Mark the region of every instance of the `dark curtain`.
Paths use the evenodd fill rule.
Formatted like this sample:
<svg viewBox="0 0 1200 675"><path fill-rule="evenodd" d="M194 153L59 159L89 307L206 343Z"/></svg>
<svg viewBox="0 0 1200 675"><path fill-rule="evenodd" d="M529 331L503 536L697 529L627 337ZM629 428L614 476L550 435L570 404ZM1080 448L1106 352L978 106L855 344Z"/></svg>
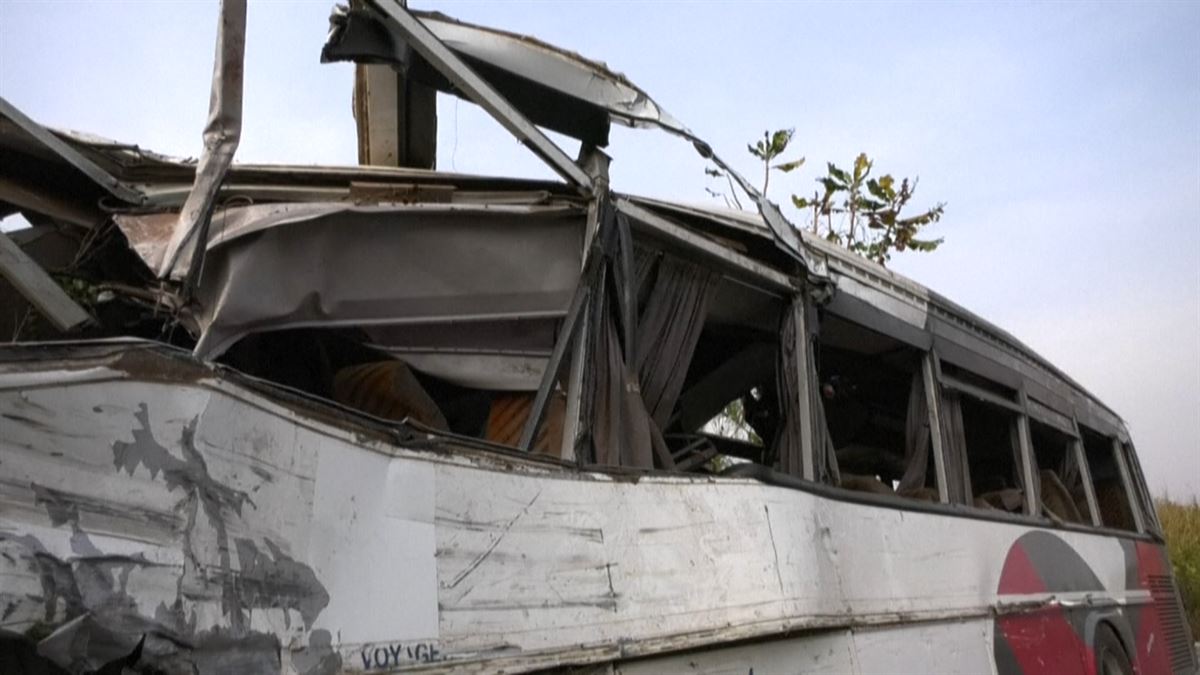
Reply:
<svg viewBox="0 0 1200 675"><path fill-rule="evenodd" d="M815 361L814 349L810 348L808 357L810 377L809 375L810 399L813 403L815 418L812 423L814 438L814 451L816 455L814 462L817 473L816 478L818 482L833 485L840 485L840 472L837 460L836 451L827 425L818 373Z"/></svg>
<svg viewBox="0 0 1200 675"><path fill-rule="evenodd" d="M1019 420L1014 417L1010 422L1010 433L1013 462L1013 471L1012 484L1018 489L1031 491L1033 496L1033 504L1041 504L1040 485L1037 474L1036 465L1034 468L1033 485L1026 485L1023 454ZM1034 452L1030 447L1030 453Z"/></svg>
<svg viewBox="0 0 1200 675"><path fill-rule="evenodd" d="M940 410L943 426L942 433L948 497L951 503L971 504L973 499L966 456L966 447L964 425L959 395L953 392L942 391L940 402Z"/></svg>
<svg viewBox="0 0 1200 675"><path fill-rule="evenodd" d="M802 433L812 434L814 453L814 464L819 482L835 485L841 483L835 450L826 423L811 334L803 336L804 344L796 338L800 329L797 319L798 312L806 311L803 299L797 296L785 311L780 330L780 346L776 377L777 396L780 402L781 422L772 450L780 471L798 477L803 474ZM813 407L811 418L800 406L800 386L808 387L809 398Z"/></svg>
<svg viewBox="0 0 1200 675"><path fill-rule="evenodd" d="M905 456L906 468L897 488L897 493L926 487L930 447L930 437L929 414L922 372L918 370L912 375L906 418L905 447Z"/></svg>
<svg viewBox="0 0 1200 675"><path fill-rule="evenodd" d="M707 312L707 305L720 277L706 268L665 255L633 250L626 229L621 236L612 237L607 259L616 303L607 301L604 293L594 299L598 304L591 319L593 392L591 433L596 464L645 468L675 466L661 434L679 397Z"/></svg>
<svg viewBox="0 0 1200 675"><path fill-rule="evenodd" d="M802 435L807 425L806 414L800 407L800 386L808 386L807 382L801 382L801 356L796 336L798 330L795 312L804 310L794 304L784 310L780 330L780 346L776 369L776 386L781 416L779 429L775 436L772 452L779 470L793 476L802 476ZM794 303L802 302L798 298Z"/></svg>
<svg viewBox="0 0 1200 675"><path fill-rule="evenodd" d="M1082 483L1082 477L1077 455L1077 450L1075 444L1079 441L1073 441L1067 444L1060 467L1058 469L1058 473L1063 484L1069 489L1073 490Z"/></svg>
<svg viewBox="0 0 1200 675"><path fill-rule="evenodd" d="M636 340L637 372L640 378L642 397L651 416L661 430L666 427L679 396L707 314L707 305L720 277L706 268L668 256L662 256L650 294L640 315Z"/></svg>
<svg viewBox="0 0 1200 675"><path fill-rule="evenodd" d="M625 363L614 319L610 308L606 307L601 310L592 354L595 383L595 396L592 403L593 412L592 436L594 445L595 463L603 465L653 468L655 449L663 445L661 434L647 412L636 378Z"/></svg>

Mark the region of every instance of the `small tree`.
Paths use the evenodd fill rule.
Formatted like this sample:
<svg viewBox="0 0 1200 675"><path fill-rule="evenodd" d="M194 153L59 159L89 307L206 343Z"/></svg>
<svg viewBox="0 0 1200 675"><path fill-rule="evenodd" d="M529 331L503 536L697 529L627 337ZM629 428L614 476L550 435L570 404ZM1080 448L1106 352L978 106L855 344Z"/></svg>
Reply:
<svg viewBox="0 0 1200 675"><path fill-rule="evenodd" d="M855 157L851 170L845 171L830 161L826 166L826 174L815 179L819 186L809 198L791 194L792 205L804 214L809 231L885 266L894 252L910 250L929 252L937 249L944 239L918 239L921 229L941 219L946 204L940 203L913 216L901 217L901 213L915 195L918 179L903 178L898 182L889 173L877 178L871 176L874 164L864 152ZM764 132L762 140L747 146L748 152L761 161L763 168L762 193L768 194L772 172L790 173L804 165L805 158L780 162L794 136L793 128ZM709 176L729 178L719 169L709 168L705 171ZM735 195L732 205L742 208ZM709 189L710 194L726 196Z"/></svg>

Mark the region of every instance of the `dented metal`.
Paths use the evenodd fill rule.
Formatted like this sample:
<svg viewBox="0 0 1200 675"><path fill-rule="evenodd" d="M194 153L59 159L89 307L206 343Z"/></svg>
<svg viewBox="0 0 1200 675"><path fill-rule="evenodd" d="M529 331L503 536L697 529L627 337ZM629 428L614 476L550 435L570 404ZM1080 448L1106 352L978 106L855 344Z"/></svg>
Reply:
<svg viewBox="0 0 1200 675"><path fill-rule="evenodd" d="M166 673L517 672L570 667L609 672L744 671L869 672L936 663L949 672L984 672L1010 662L1013 636L1056 611L1079 625L1106 620L1138 647L1143 670L1165 663L1155 597L1169 578L1153 518L1134 512L1132 532L1045 518L1036 490L1019 495L1026 513L1010 514L954 502L952 450L942 390L964 392L1016 416L1024 485L1037 477L1028 423L1035 420L1068 435L1087 485L1088 513L1100 518L1079 427L1110 437L1123 490L1145 489L1118 416L1011 336L929 290L790 226L771 202L730 170L758 207L758 214L697 208L611 192L602 147L610 123L665 129L728 170L710 148L620 73L537 40L379 2L337 13L324 58L389 63L482 105L556 170L565 184L403 169L236 165L245 3L225 0L204 158L197 167L114 142L51 132L3 108L24 135L0 135L0 147L24 152L33 137L55 170L75 182L37 186L37 197L0 205L28 212L41 228L105 224L84 238L64 274L81 285L98 321L74 343L38 339L0 347L0 646L15 645L69 673L121 667ZM927 502L851 492L839 480L814 355L821 321L855 322L920 354L912 389L923 403L936 486ZM768 414L796 446L772 460L773 438L746 455L748 443L690 433L726 403L720 384L735 380L755 389L764 409L772 396L791 399ZM1012 400L941 370L942 358L1017 391ZM577 163L536 127L576 132L586 146ZM423 422L403 397L414 389L443 412ZM724 470L707 464L718 452L741 460ZM1046 588L1024 587L1026 563ZM537 86L525 99L511 77ZM573 111L537 103L545 94ZM5 164L0 181L22 180Z"/></svg>
<svg viewBox="0 0 1200 675"><path fill-rule="evenodd" d="M155 269L158 277L166 277L175 266L185 244L195 235L202 241L207 239L208 228L218 191L240 142L244 71L246 0L222 0L221 5L209 114L203 136L204 150L197 165L195 182L184 204L161 263ZM204 248L197 245L192 267L199 267ZM189 292L194 280L189 280L185 287Z"/></svg>

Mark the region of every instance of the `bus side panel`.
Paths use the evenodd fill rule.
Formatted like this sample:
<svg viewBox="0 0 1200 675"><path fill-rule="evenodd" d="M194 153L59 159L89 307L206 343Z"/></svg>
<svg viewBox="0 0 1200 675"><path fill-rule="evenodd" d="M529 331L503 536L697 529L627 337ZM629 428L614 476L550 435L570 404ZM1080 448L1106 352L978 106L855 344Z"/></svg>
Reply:
<svg viewBox="0 0 1200 675"><path fill-rule="evenodd" d="M891 640L888 625L917 630L913 645L942 640L946 626L1030 612L1092 595L1118 616L1151 594L1128 585L1132 547L1113 537L864 505L749 480L691 476L607 476L468 450L419 451L396 447L307 416L194 365L161 357L142 370L22 368L0 372L0 603L8 628L38 638L57 630L60 656L97 665L148 636L145 657L163 665L198 664L200 672L306 670L325 662L350 671L388 670L450 659L491 665L507 658L512 671L544 664L608 661L853 626L856 650ZM952 643L985 659L1003 657L987 639L963 638Z"/></svg>
<svg viewBox="0 0 1200 675"><path fill-rule="evenodd" d="M617 664L613 671L620 675L655 675L659 673L695 673L707 675L745 675L749 673L803 673L815 675L838 675L851 672L863 675L889 675L900 672L991 673L994 669L989 648L992 640L992 623L988 618L856 629L841 629L777 640L751 643L732 647L693 651L670 656Z"/></svg>

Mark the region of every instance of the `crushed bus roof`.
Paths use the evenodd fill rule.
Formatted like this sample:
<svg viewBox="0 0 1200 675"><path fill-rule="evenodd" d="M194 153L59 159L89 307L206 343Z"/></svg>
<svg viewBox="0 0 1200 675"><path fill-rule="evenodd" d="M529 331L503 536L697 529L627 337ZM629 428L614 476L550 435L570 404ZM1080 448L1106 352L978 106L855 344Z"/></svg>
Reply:
<svg viewBox="0 0 1200 675"><path fill-rule="evenodd" d="M834 302L863 301L926 336L937 334L929 317L940 316L947 328L973 335L971 350L1003 364L1016 357L1032 377L1064 398L1082 397L1120 427L1118 419L1077 384L1008 333L912 281L788 225L782 237L774 205L755 192L760 215L616 194L616 203L642 231L746 281L777 289L795 288L805 280L820 283L830 269ZM588 198L563 183L397 167L244 165L231 164L218 192L224 205L213 209L214 229L206 249L229 249L244 234L306 223L363 219L367 213L402 219L419 214L578 214L581 224ZM144 264L161 270L179 212L197 175L195 161L170 158L129 144L43 128L3 101L0 140L4 152L22 161L5 163L6 185L0 212L28 211L36 223L41 215L93 228L112 217ZM707 145L624 76L595 61L528 36L469 24L437 13L411 13L434 37L475 70L520 112L542 125L602 146L610 122L642 127L657 127L692 141L701 153L719 160ZM322 59L391 64L448 93L467 95L429 62L385 10L335 8ZM387 322L387 301L374 314L327 317L330 324ZM220 322L212 309L192 315L186 323L201 333ZM267 313L239 311L237 325L262 327L273 325ZM602 112L604 129L571 129L572 119L596 118ZM561 317L566 308L565 286L559 286L557 308L528 310ZM370 248L370 240L356 243L344 228L336 235L339 246ZM171 277L180 280L191 266L183 255ZM281 325L315 325L315 317L294 317ZM208 291L227 299L244 295L235 288ZM454 247L438 248L448 263L456 256ZM224 339L202 344L223 344L242 332L233 329ZM291 279L298 289L312 282L305 276ZM273 269L291 269L282 258L268 266ZM346 289L348 300L363 292ZM222 349L199 350L212 357Z"/></svg>

